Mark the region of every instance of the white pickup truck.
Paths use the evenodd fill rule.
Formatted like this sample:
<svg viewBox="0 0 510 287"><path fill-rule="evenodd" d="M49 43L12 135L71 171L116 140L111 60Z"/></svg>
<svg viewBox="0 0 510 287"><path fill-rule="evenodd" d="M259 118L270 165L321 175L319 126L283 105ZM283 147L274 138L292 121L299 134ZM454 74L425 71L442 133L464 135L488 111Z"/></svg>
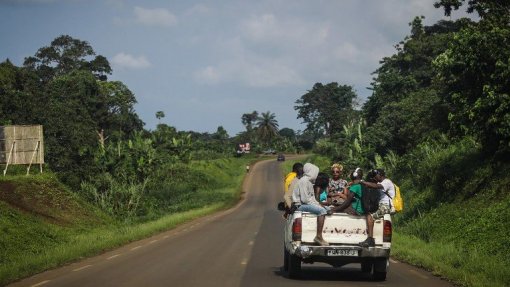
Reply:
<svg viewBox="0 0 510 287"><path fill-rule="evenodd" d="M323 230L323 238L331 245L327 246L318 246L312 242L316 234L316 228L317 224L316 215L308 212L296 211L288 216L285 227L284 248L284 268L290 278L299 278L301 271L301 263L323 262L338 267L351 263L360 263L362 272L371 273L373 279L379 281L385 280L389 265L392 230L391 216L387 214L381 219L375 221L374 228L375 247L361 247L357 244L367 238L367 230L365 217L353 216L343 213L335 213L326 217Z"/></svg>

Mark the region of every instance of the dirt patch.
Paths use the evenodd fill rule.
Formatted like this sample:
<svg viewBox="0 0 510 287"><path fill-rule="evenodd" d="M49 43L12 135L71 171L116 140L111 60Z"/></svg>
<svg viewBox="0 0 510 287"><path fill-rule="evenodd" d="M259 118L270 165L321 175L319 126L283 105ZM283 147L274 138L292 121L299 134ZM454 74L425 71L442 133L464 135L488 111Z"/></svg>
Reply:
<svg viewBox="0 0 510 287"><path fill-rule="evenodd" d="M28 180L21 182L16 182L6 181L0 182L0 200L5 202L10 206L24 213L28 213L36 216L50 223L62 226L68 226L77 221L89 221L95 217L93 213L87 210L77 202L73 195L62 189L57 182L35 181Z"/></svg>

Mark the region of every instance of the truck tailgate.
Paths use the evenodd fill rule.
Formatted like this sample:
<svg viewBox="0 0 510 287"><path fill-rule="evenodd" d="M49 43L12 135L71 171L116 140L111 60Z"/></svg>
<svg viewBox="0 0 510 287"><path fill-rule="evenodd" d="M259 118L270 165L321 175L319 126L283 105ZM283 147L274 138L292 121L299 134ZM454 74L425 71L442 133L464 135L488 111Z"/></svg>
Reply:
<svg viewBox="0 0 510 287"><path fill-rule="evenodd" d="M356 245L367 238L367 228L365 216L354 216L343 213L336 213L326 217L323 230L323 238L331 244ZM316 215L304 212L302 215L302 235L301 242L312 243L316 233L317 222ZM383 236L383 220L376 220L374 226L374 237L377 244L382 244Z"/></svg>

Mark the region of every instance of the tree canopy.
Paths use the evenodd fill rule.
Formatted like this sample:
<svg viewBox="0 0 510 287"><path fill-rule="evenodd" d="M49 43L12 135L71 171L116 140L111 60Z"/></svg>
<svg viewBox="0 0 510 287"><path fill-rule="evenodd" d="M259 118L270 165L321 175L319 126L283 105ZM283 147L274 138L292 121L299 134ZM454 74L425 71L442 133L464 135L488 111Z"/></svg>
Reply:
<svg viewBox="0 0 510 287"><path fill-rule="evenodd" d="M298 111L298 118L303 119L303 122L307 124L306 130L315 134L323 134L330 136L342 130L342 125L347 123L354 113L354 101L357 97L352 87L347 85L339 85L336 81L328 84L316 83L313 88L296 101L297 105L293 108Z"/></svg>

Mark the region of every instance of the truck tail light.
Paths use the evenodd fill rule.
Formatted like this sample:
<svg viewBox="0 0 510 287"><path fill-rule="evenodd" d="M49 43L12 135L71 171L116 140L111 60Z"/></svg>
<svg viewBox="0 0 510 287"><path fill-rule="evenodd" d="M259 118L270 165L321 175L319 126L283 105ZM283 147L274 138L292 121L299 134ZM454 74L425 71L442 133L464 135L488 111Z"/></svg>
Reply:
<svg viewBox="0 0 510 287"><path fill-rule="evenodd" d="M292 228L292 240L295 241L301 241L302 229L302 218L296 218L293 223Z"/></svg>
<svg viewBox="0 0 510 287"><path fill-rule="evenodd" d="M383 242L391 242L392 234L392 225L391 221L384 220L383 235Z"/></svg>

